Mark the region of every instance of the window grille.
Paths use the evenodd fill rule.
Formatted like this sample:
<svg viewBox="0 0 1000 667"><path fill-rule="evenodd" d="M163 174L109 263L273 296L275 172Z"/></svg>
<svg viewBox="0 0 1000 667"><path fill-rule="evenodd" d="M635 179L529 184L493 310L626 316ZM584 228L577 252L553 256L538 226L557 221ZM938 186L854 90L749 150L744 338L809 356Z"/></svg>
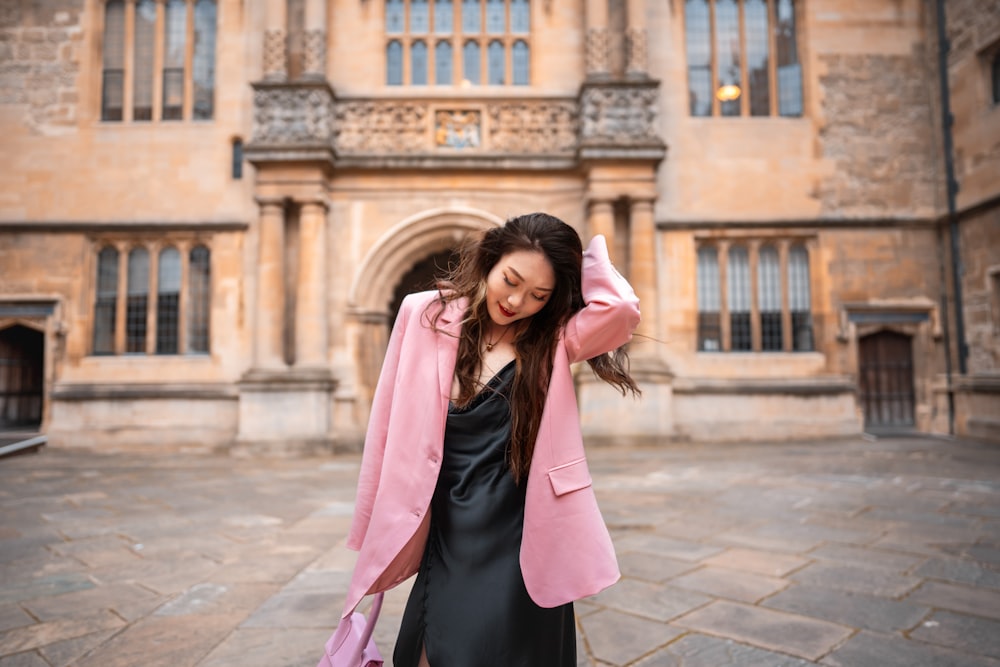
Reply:
<svg viewBox="0 0 1000 667"><path fill-rule="evenodd" d="M794 0L685 0L684 17L690 112L691 116L801 116L803 111L802 75L797 42L797 14Z"/></svg>

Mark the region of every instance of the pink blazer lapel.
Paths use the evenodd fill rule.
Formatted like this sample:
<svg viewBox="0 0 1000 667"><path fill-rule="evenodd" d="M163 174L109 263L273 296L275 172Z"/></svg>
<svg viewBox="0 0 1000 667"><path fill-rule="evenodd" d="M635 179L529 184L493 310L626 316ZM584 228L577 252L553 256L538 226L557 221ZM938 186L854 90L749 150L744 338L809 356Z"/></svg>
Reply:
<svg viewBox="0 0 1000 667"><path fill-rule="evenodd" d="M435 336L437 353L437 365L439 386L441 394L447 402L451 395L452 385L458 345L462 326L462 320L466 307L466 299L461 299L447 303L438 321L439 335Z"/></svg>

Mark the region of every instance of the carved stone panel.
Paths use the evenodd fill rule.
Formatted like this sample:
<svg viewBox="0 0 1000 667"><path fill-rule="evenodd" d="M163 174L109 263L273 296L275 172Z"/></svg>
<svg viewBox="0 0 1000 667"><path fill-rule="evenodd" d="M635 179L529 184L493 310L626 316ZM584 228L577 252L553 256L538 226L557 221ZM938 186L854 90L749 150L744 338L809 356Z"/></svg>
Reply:
<svg viewBox="0 0 1000 667"><path fill-rule="evenodd" d="M540 102L514 102L492 105L489 110L490 120L490 147L493 151L509 153L548 153L552 154L571 153L576 149L579 121L577 103L569 101L544 101Z"/></svg>
<svg viewBox="0 0 1000 667"><path fill-rule="evenodd" d="M626 84L586 85L581 92L581 140L585 143L616 144L661 144L657 133L658 99L658 85L654 82L647 84Z"/></svg>
<svg viewBox="0 0 1000 667"><path fill-rule="evenodd" d="M338 153L383 155L388 154L410 154L430 150L430 134L428 125L429 105L422 103L364 100L338 102L335 113L335 145Z"/></svg>
<svg viewBox="0 0 1000 667"><path fill-rule="evenodd" d="M332 92L327 86L275 85L254 85L254 108L253 143L270 145L289 144L322 144L330 142L333 135L334 101Z"/></svg>

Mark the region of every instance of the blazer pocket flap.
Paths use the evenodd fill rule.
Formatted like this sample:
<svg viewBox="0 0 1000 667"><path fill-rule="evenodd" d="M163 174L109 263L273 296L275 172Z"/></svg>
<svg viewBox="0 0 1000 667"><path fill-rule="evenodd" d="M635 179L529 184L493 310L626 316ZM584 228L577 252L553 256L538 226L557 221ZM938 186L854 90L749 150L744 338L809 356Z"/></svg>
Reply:
<svg viewBox="0 0 1000 667"><path fill-rule="evenodd" d="M588 487L593 483L585 459L581 458L572 462L555 467L548 471L548 476L554 492L557 497L573 491Z"/></svg>

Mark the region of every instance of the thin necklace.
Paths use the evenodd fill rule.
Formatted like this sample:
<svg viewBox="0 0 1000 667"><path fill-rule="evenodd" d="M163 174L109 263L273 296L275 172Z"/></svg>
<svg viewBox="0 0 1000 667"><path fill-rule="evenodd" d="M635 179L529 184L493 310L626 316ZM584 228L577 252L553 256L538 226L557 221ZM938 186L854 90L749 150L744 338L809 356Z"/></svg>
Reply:
<svg viewBox="0 0 1000 667"><path fill-rule="evenodd" d="M492 342L488 340L486 342L486 348L487 352L491 352L497 344L501 342L512 325L508 324L498 339Z"/></svg>

